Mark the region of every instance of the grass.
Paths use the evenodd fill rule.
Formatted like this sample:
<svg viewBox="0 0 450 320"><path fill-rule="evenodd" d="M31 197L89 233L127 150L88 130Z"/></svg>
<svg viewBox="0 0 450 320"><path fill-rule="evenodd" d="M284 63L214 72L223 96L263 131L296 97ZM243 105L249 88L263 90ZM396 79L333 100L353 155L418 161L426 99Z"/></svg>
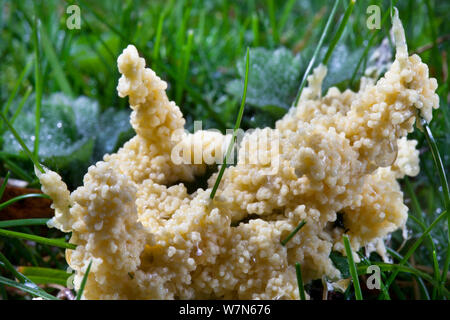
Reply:
<svg viewBox="0 0 450 320"><path fill-rule="evenodd" d="M287 242L291 240L295 235L306 223L305 219L304 221L303 219L297 226L286 238L281 241L281 243L284 247L287 243Z"/></svg>
<svg viewBox="0 0 450 320"><path fill-rule="evenodd" d="M359 281L356 265L354 261L352 249L351 248L349 239L347 235L343 235L343 240L347 257L347 259L351 276L352 277L355 294L356 300L363 300L363 298L361 288Z"/></svg>
<svg viewBox="0 0 450 320"><path fill-rule="evenodd" d="M347 8L341 22L337 31L328 48L324 58L322 62L325 65L327 65L332 54L347 25L349 19L353 10L356 0L351 0L347 7Z"/></svg>
<svg viewBox="0 0 450 320"><path fill-rule="evenodd" d="M247 47L246 59L245 74L243 94L241 101L241 103L236 121L231 139L225 156L223 160L223 163L220 169L214 185L210 194L210 198L213 199L216 193L225 170L228 161L232 151L234 147L235 141L237 137L237 132L241 124L243 114L244 110L247 92L249 74L250 56L250 51Z"/></svg>
<svg viewBox="0 0 450 320"><path fill-rule="evenodd" d="M78 300L80 300L82 297L90 271L92 264L92 260L91 260L88 265L88 266L84 275L81 283L80 288L78 291L75 299Z"/></svg>
<svg viewBox="0 0 450 320"><path fill-rule="evenodd" d="M36 97L35 101L36 105L35 110L35 138L34 142L33 157L36 168L37 166L42 173L43 170L40 166L38 157L39 149L40 134L41 102L43 93L41 72L40 61L40 54L38 34L38 17L35 10L35 13L33 27L33 34L34 54L35 62L34 60L35 70L35 87ZM21 143L23 149L26 150L25 145L20 139L18 134L15 134L15 138ZM8 125L11 131L13 132L12 125ZM50 46L49 41L42 41ZM55 54L51 57L56 60ZM4 119L7 124L8 120ZM36 8L36 3L34 3L35 8ZM45 35L43 38L45 39Z"/></svg>
<svg viewBox="0 0 450 320"><path fill-rule="evenodd" d="M26 65L23 70L20 74L9 97L7 101L4 105L3 110L2 110L4 114L8 113L12 103L15 98L25 76L27 76L30 70L32 65L32 61L30 60Z"/></svg>
<svg viewBox="0 0 450 320"><path fill-rule="evenodd" d="M31 234L13 231L2 229L0 229L0 236L14 238L29 240L34 242L43 244L57 247L67 249L72 249L72 250L76 248L76 245L69 243L66 242L61 240L38 236Z"/></svg>
<svg viewBox="0 0 450 320"><path fill-rule="evenodd" d="M14 203L24 199L31 198L45 198L50 199L50 197L45 194L39 193L29 193L19 196L15 197L6 201L2 203L0 203L0 210L1 210Z"/></svg>
<svg viewBox="0 0 450 320"><path fill-rule="evenodd" d="M442 192L444 199L444 205L447 213L450 213L450 196L449 187L443 163L435 140L431 131L428 124L424 123L423 125L427 142L431 150L436 170L438 172L440 180ZM441 277L443 279L441 283L441 287L445 285L446 276L449 268L450 260L450 214L447 214L447 235L448 245L443 269ZM434 257L437 251L433 250L433 259L435 270L436 268L436 260Z"/></svg>
<svg viewBox="0 0 450 320"><path fill-rule="evenodd" d="M36 153L31 153L31 152L19 134L6 117L3 113L0 113L0 116L6 124L10 131L14 136L16 139L20 144L22 148L25 152L29 158L39 170L44 174L44 170L38 161L36 155ZM38 114L38 112L35 113ZM39 121L40 120L36 121L39 122Z"/></svg>
<svg viewBox="0 0 450 320"><path fill-rule="evenodd" d="M366 59L370 49L373 45L381 29L375 29L369 40L367 45L365 47L364 51L362 55L358 61L357 65L353 72L350 82L351 86L353 84L357 76L361 66L362 62ZM381 21L381 25L384 26L391 14L391 9L388 11L386 10L382 17ZM397 3L398 0L394 0L391 4L390 8Z"/></svg>
<svg viewBox="0 0 450 320"><path fill-rule="evenodd" d="M101 112L112 106L116 111L127 110L126 100L117 98L116 89L118 76L115 60L128 43L133 43L158 75L169 83L168 95L180 105L187 120L187 127L191 130L194 120L204 119L202 127L224 129L231 127L246 129L257 126L265 126L267 118L273 122L276 117L270 113L258 118L260 110L245 103L245 89L238 112L239 101L227 92L227 83L239 77L236 65L247 53L245 85L251 77L251 48L260 46L272 50L283 46L301 55L304 66L299 80L298 99L310 73L319 63L333 64L333 54L338 46L345 45L351 53L361 49L349 73L349 78L338 85L340 89L355 88L372 50L389 34L391 7L397 6L405 29L410 53L417 51L439 83L440 109L433 112L433 122L424 125L424 133L416 131L410 136L418 141L422 170L418 177L401 180L406 203L410 209L408 222L409 240L403 241L399 232L394 233L389 243L388 253L397 261L391 264L383 262L375 253L357 263L348 258L353 284L343 296L347 299L448 299L448 274L450 261L449 198L448 178L450 165L450 120L448 111L450 80L448 76L450 24L444 22L449 20L450 5L446 1L394 0L373 1L381 6L381 29L369 30L365 26L367 4L363 1L343 0L332 5L324 0L250 1L240 4L217 1L148 1L138 0L134 2L90 1L25 0L5 3L0 14L0 53L2 60L0 67L0 176L5 177L0 189L2 196L9 178L22 179L37 188L34 165L43 173L43 164L57 170L42 159L45 148L42 119L45 109L44 101L51 93L60 92L73 97L86 96L98 102ZM62 271L67 268L63 248L74 248L60 232L45 226L47 219L0 220L0 298L5 299L28 299L36 296L53 300L59 291L47 285L52 282L62 284ZM357 285L371 263L381 267L383 288L379 293ZM65 23L65 6L77 3L81 8L81 30L67 30ZM12 133L24 151L16 154L6 151L3 136ZM34 138L32 142L24 133L20 119L26 115L32 119ZM0 201L0 214L12 203L19 204L26 196ZM210 198L214 198L228 159L226 157ZM301 299L304 293L300 267L296 265ZM286 244L301 228L301 224L284 240ZM357 254L364 256L363 249Z"/></svg>
<svg viewBox="0 0 450 320"><path fill-rule="evenodd" d="M306 300L305 292L304 287L302 276L301 267L302 266L298 263L295 264L296 272L296 277L297 275L299 294L300 300Z"/></svg>
<svg viewBox="0 0 450 320"><path fill-rule="evenodd" d="M49 219L41 218L30 218L28 219L18 219L12 220L0 221L0 228L6 228L23 226L42 225L46 225Z"/></svg>
<svg viewBox="0 0 450 320"><path fill-rule="evenodd" d="M445 210L422 234L414 243L411 247L407 252L399 264L400 266L406 263L407 260L413 255L415 251L422 242L428 235L435 226L442 220L447 217L447 213ZM387 289L388 289L391 284L399 273L398 268L397 270L393 269L395 270L390 276L385 285Z"/></svg>
<svg viewBox="0 0 450 320"><path fill-rule="evenodd" d="M323 44L324 40L328 33L337 9L339 4L339 0L335 1L335 2L328 19L321 36L310 61L304 74L299 87L296 97L294 101L293 106L297 106L299 100L301 96L302 91L306 84L307 79L315 63ZM335 43L328 48L331 48L330 53L335 45ZM326 56L328 58L328 52Z"/></svg>

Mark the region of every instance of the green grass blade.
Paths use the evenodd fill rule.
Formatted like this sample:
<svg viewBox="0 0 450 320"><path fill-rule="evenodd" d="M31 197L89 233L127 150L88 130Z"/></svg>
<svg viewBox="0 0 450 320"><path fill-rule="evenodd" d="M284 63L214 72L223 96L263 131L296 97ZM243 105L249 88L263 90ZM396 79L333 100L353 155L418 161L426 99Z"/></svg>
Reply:
<svg viewBox="0 0 450 320"><path fill-rule="evenodd" d="M184 55L183 56L183 60L181 68L181 73L178 78L178 82L176 90L176 100L178 104L181 104L182 94L183 96L184 83L186 82L189 66L191 55L192 46L194 33L193 30L189 30L188 33L187 42L185 46L183 48Z"/></svg>
<svg viewBox="0 0 450 320"><path fill-rule="evenodd" d="M162 31L165 18L167 13L165 9L159 17L156 33L155 44L153 49L153 53L152 58L153 56L153 61L157 61L159 58L160 47Z"/></svg>
<svg viewBox="0 0 450 320"><path fill-rule="evenodd" d="M0 221L0 228L20 227L25 226L46 225L49 220L50 219L44 218L31 218L29 219L20 219L12 220Z"/></svg>
<svg viewBox="0 0 450 320"><path fill-rule="evenodd" d="M433 250L432 254L433 262L434 277L436 282L439 283L441 282L440 275L440 271L438 262L437 257L436 250ZM433 295L432 293L433 299L435 299L439 291L439 287L433 287ZM442 283L443 286L445 282L445 278Z"/></svg>
<svg viewBox="0 0 450 320"><path fill-rule="evenodd" d="M287 243L287 242L291 240L295 235L306 223L305 219L304 221L303 219L297 226L285 239L281 241L281 243L284 247Z"/></svg>
<svg viewBox="0 0 450 320"><path fill-rule="evenodd" d="M259 37L260 39L259 32L259 26L258 15L255 13L253 13L252 16L252 24L253 42L253 46L255 47L259 46Z"/></svg>
<svg viewBox="0 0 450 320"><path fill-rule="evenodd" d="M282 32L285 25L287 21L292 10L294 3L295 5L296 0L288 0L283 9L282 15L280 19L280 21L278 27L279 32Z"/></svg>
<svg viewBox="0 0 450 320"><path fill-rule="evenodd" d="M209 114L222 128L226 128L226 125L222 118L212 109L210 105L203 97L202 93L199 92L191 86L186 83L181 83L182 86L197 103L202 105L206 109L207 109ZM98 13L83 0L82 2L94 15L97 20L105 25L123 41L128 43L128 39L116 28L109 23ZM179 74L178 71L171 68L162 62L158 60L152 62L159 68L168 74L172 79L177 79ZM148 49L140 47L136 43L136 48L141 52L146 52ZM190 17L186 13L185 18ZM181 29L179 27L179 35Z"/></svg>
<svg viewBox="0 0 450 320"><path fill-rule="evenodd" d="M32 266L37 266L41 263L45 263L40 255L39 257L36 249L27 245L25 244L27 243L18 239L14 239L10 238L12 239L8 239L8 241L17 251L18 256L25 259L25 261L29 261L30 262ZM39 263L38 262L39 259Z"/></svg>
<svg viewBox="0 0 450 320"><path fill-rule="evenodd" d="M37 286L34 282L24 275L18 271L16 269L4 255L0 251L0 261L3 263L3 267L8 270L18 279L20 283L0 276L0 283L17 288L21 290L46 299L58 299L50 295L42 289Z"/></svg>
<svg viewBox="0 0 450 320"><path fill-rule="evenodd" d="M22 266L18 268L18 271L24 275L25 276L38 276L45 277L62 278L67 279L70 275L70 274L63 270L55 269L51 268L37 267Z"/></svg>
<svg viewBox="0 0 450 320"><path fill-rule="evenodd" d="M3 264L4 268L11 272L19 281L23 283L29 281L29 279L25 276L16 270L16 269L4 255L0 252L0 260Z"/></svg>
<svg viewBox="0 0 450 320"><path fill-rule="evenodd" d="M88 276L91 268L92 262L92 260L90 261L85 274L84 275L81 283L80 288L77 293L76 298L76 300L80 300L83 294L85 286L87 282Z"/></svg>
<svg viewBox="0 0 450 320"><path fill-rule="evenodd" d="M299 263L296 263L295 265L299 291L300 300L306 300L305 292L304 287L302 276L301 267Z"/></svg>
<svg viewBox="0 0 450 320"><path fill-rule="evenodd" d="M57 298L47 293L41 289L35 284L31 282L29 283L22 284L4 277L0 275L0 283L4 285L16 288L20 290L45 299L48 300L60 300Z"/></svg>
<svg viewBox="0 0 450 320"><path fill-rule="evenodd" d="M431 32L432 42L433 40L432 52L434 61L439 65L443 62L441 62L441 57L437 44L437 37L436 24L435 19L433 15L433 9L430 0L425 0L425 4L427 9L428 18L430 26Z"/></svg>
<svg viewBox="0 0 450 320"><path fill-rule="evenodd" d="M407 192L410 196L413 210L415 216L409 215L409 217L419 225L422 230L422 232L426 230L426 226L425 226L421 207L419 202L415 194L412 186L410 182L408 177L405 177L404 179ZM435 280L439 282L440 276L440 271L438 266L438 262L436 254L436 248L433 240L431 236L432 235L428 235L428 245L431 252L431 259L433 262L433 266L435 266L434 273ZM433 289L433 300L436 293L437 288L435 286ZM428 291L427 294L429 297Z"/></svg>
<svg viewBox="0 0 450 320"><path fill-rule="evenodd" d="M28 193L30 194L26 194L15 197L8 200L0 204L0 211L12 204L18 201L29 198L43 198L50 199L50 197L48 195L40 193Z"/></svg>
<svg viewBox="0 0 450 320"><path fill-rule="evenodd" d="M349 240L347 235L343 235L343 240L349 266L349 270L352 277L355 293L356 300L363 300L362 292L361 289L358 276L357 269L353 258L352 251Z"/></svg>
<svg viewBox="0 0 450 320"><path fill-rule="evenodd" d="M245 43L245 35L247 32L248 27L251 23L251 17L247 17L244 22L240 28L239 34L237 38L239 39L238 42L236 49L238 53L242 51L242 47Z"/></svg>
<svg viewBox="0 0 450 320"><path fill-rule="evenodd" d="M220 183L220 181L224 173L227 163L229 157L233 148L236 137L237 131L239 129L243 115L246 98L248 82L249 72L249 68L250 58L249 49L247 46L246 59L246 69L245 74L244 87L243 96L241 100L241 104L231 140L227 150L227 152L214 185L209 198L213 199Z"/></svg>
<svg viewBox="0 0 450 320"><path fill-rule="evenodd" d="M3 182L1 186L0 187L0 199L1 201L4 192L6 188L10 175L10 171L8 171L4 179L3 178Z"/></svg>
<svg viewBox="0 0 450 320"><path fill-rule="evenodd" d="M95 37L95 38L101 45L105 50L108 55L111 59L111 61L115 61L116 57L116 55L112 52L110 48L101 37L101 33L93 29L88 21L84 17L84 15L82 15L82 20L83 24L85 24L87 28ZM105 60L101 54L99 54L99 52L98 48L92 48L97 52L103 63Z"/></svg>
<svg viewBox="0 0 450 320"><path fill-rule="evenodd" d="M317 46L310 61L304 74L300 85L295 99L293 105L293 107L297 105L301 95L303 89L306 84L307 78L312 69L317 58L319 54L325 38L329 32L329 30L336 12L337 8L339 4L339 0L336 0L330 14L325 27L322 33Z"/></svg>
<svg viewBox="0 0 450 320"><path fill-rule="evenodd" d="M16 96L21 84L22 84L23 80L28 74L31 69L32 64L32 60L30 60L26 65L19 76L15 84L12 92L3 108L3 112L6 116L12 103L12 102Z"/></svg>
<svg viewBox="0 0 450 320"><path fill-rule="evenodd" d="M67 242L55 239L51 239L39 236L29 234L20 232L13 231L2 229L0 229L0 236L9 237L28 240L47 245L55 246L57 247L74 250L76 247L76 245L71 243L67 243Z"/></svg>
<svg viewBox="0 0 450 320"><path fill-rule="evenodd" d="M397 296L398 300L406 300L406 297L402 290L396 282L393 282L391 288L392 286L392 289Z"/></svg>
<svg viewBox="0 0 450 320"><path fill-rule="evenodd" d="M438 172L442 189L443 196L444 200L445 208L447 212L450 212L450 195L448 182L446 176L444 167L437 145L431 130L426 122L423 126L426 139L429 146L431 150L435 166ZM449 231L450 233L450 228Z"/></svg>
<svg viewBox="0 0 450 320"><path fill-rule="evenodd" d="M434 276L437 281L440 281L437 279L440 279L440 274L439 265L436 254L436 248L433 240L431 236L431 235L428 234L427 239L428 237L429 248L431 251L431 259L433 263L434 269ZM419 225L422 230L422 232L426 230L426 226L423 221L420 220L414 216L410 215L409 216L410 218ZM434 293L436 288L433 288ZM393 249L387 249L389 250L387 251L391 250Z"/></svg>
<svg viewBox="0 0 450 320"><path fill-rule="evenodd" d="M417 281L420 288L423 294L427 300L430 300L431 299L428 291L422 279L422 277L416 276ZM403 259L403 256L402 256L396 251L390 248L386 248L388 253L396 259L400 261ZM413 268L412 267L407 261L406 266ZM439 283L439 280L435 279L435 283Z"/></svg>
<svg viewBox="0 0 450 320"><path fill-rule="evenodd" d="M273 41L275 44L276 46L279 42L279 38L278 29L276 23L275 9L274 0L267 0L268 9L269 13L269 19L271 27L273 39Z"/></svg>
<svg viewBox="0 0 450 320"><path fill-rule="evenodd" d="M24 151L37 168L43 173L45 173L44 170L40 164L35 157L35 156L28 148L18 133L8 120L5 115L1 112L0 111L0 116L4 121L7 125L9 129L14 136L15 138L21 146Z"/></svg>
<svg viewBox="0 0 450 320"><path fill-rule="evenodd" d="M32 92L32 88L30 87L28 87L28 88L21 100L16 110L11 118L10 123L13 125L18 116L21 112L24 105Z"/></svg>
<svg viewBox="0 0 450 320"><path fill-rule="evenodd" d="M427 239L428 237L429 242L428 242L430 247L431 253L431 259L433 263L433 266L437 266L439 265L436 254L436 248L433 240L431 236L431 235L428 234ZM421 221L417 218L413 216L409 215L410 218L419 225L423 233L427 228L423 221ZM435 275L434 273L435 280L440 279L440 272L439 267L438 267L434 269ZM389 252L389 250L393 251L392 249L388 249Z"/></svg>
<svg viewBox="0 0 450 320"><path fill-rule="evenodd" d="M67 284L67 280L60 278L56 278L40 276L29 276L29 278L33 283L42 285L51 284L57 284L62 286L66 286Z"/></svg>
<svg viewBox="0 0 450 320"><path fill-rule="evenodd" d="M2 159L5 164L5 167L8 169L17 177L28 182L32 182L33 181L33 177L20 167L14 162L5 157L2 158Z"/></svg>
<svg viewBox="0 0 450 320"><path fill-rule="evenodd" d="M390 300L391 300L389 293L386 289L383 282L386 280L385 277L384 273L381 273L381 279L379 279L383 281L380 281L381 290L386 293L387 298L385 299ZM367 267L373 264L372 263L367 257L366 257L362 254L358 252L357 253L361 260L366 266ZM367 272L365 268L363 273L362 271L361 273L361 268L364 268L363 266L357 266L358 273L359 275L366 274L367 274Z"/></svg>
<svg viewBox="0 0 450 320"><path fill-rule="evenodd" d="M185 41L186 29L190 15L191 7L189 7L184 11L183 17L181 21L180 26L176 35L176 45L178 57L176 61L177 69L177 77L175 77L176 86L175 99L176 102L179 106L181 103L181 95L184 85L185 81L183 81L183 77L184 67L187 51L188 44L189 40Z"/></svg>
<svg viewBox="0 0 450 320"><path fill-rule="evenodd" d="M18 268L18 271L32 281L37 284L50 284L54 283L66 286L67 280L70 276L70 274L63 270L49 268L35 267L23 266Z"/></svg>
<svg viewBox="0 0 450 320"><path fill-rule="evenodd" d="M426 139L429 146L431 150L436 170L437 170L439 175L446 212L450 213L450 196L449 187L445 172L444 166L436 143L431 130L428 125L424 120L423 126ZM448 242L447 247L446 258L444 264L442 275L441 277L442 281L445 281L445 277L449 269L450 259L450 214L448 214L447 219L447 238ZM441 284L444 285L444 283Z"/></svg>
<svg viewBox="0 0 450 320"><path fill-rule="evenodd" d="M211 117L219 124L225 129L226 125L222 117L215 112L207 101L203 98L202 93L198 92L195 88L192 87L185 82L181 84L188 93L197 103L202 105L208 112ZM178 72L173 69L167 65L159 61L155 61L156 66L168 74L171 78L176 79L178 76Z"/></svg>
<svg viewBox="0 0 450 320"><path fill-rule="evenodd" d="M401 264L394 264L374 261L373 264L379 266L381 271L396 272L401 272L412 275L416 277L419 277L425 280L434 286L439 286L439 283L436 283L433 277L426 273L409 266ZM360 266L356 269L358 269L358 274L366 274L366 266ZM449 298L450 292L444 286L443 290L443 294Z"/></svg>
<svg viewBox="0 0 450 320"><path fill-rule="evenodd" d="M83 7L88 9L94 16L98 21L106 26L115 33L120 36L121 39L127 39L127 37L121 32L112 24L107 20L105 19L104 15L98 12L89 4L90 2L84 0L80 0L80 2L83 6Z"/></svg>
<svg viewBox="0 0 450 320"><path fill-rule="evenodd" d="M35 112L35 135L33 155L38 163L38 158L40 138L40 115L41 111L42 89L42 82L40 66L40 56L39 49L38 32L37 11L35 6L35 14L33 26L33 38L35 61L35 86L36 94L35 101L36 105Z"/></svg>
<svg viewBox="0 0 450 320"><path fill-rule="evenodd" d="M403 258L399 263L400 266L404 265L411 256L436 225L447 216L447 211L445 211L439 215L433 222L422 234L414 243L410 248ZM389 289L390 284L394 281L399 272L399 270L398 269L394 269L393 273L391 275L388 279L386 283L386 289Z"/></svg>
<svg viewBox="0 0 450 320"><path fill-rule="evenodd" d="M407 193L408 193L411 199L412 210L419 221L423 223L423 218L422 209L413 189L413 188L409 179L406 175L404 179L404 180Z"/></svg>
<svg viewBox="0 0 450 320"><path fill-rule="evenodd" d="M51 67L54 73L55 79L59 87L65 94L70 96L74 96L73 92L64 72L59 59L52 44L50 40L45 32L41 32L40 34L42 42L42 46Z"/></svg>
<svg viewBox="0 0 450 320"><path fill-rule="evenodd" d="M364 50L362 55L359 60L353 73L350 82L350 86L352 86L362 63L366 57L370 49L373 45L375 40L379 33L381 29L375 29L372 35L369 40L367 45ZM390 10L384 13L381 20L381 26L383 26L390 15ZM392 7L396 4L398 0L394 0L393 2L392 0Z"/></svg>
<svg viewBox="0 0 450 320"><path fill-rule="evenodd" d="M340 24L338 30L332 40L330 46L329 46L324 59L323 62L324 65L327 65L332 53L340 39L347 25L350 16L353 10L356 0L350 0L350 2L347 8Z"/></svg>

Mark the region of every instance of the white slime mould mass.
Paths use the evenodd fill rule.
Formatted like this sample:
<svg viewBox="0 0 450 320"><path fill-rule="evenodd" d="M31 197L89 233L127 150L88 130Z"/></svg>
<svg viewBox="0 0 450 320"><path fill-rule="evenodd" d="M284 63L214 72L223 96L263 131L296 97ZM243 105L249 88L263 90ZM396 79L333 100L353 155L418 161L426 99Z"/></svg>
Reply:
<svg viewBox="0 0 450 320"><path fill-rule="evenodd" d="M211 175L206 190L200 189L189 195L182 181L191 181L205 172L206 164L173 164L170 151L178 144L199 144L206 149L226 144L226 137L218 132L201 131L191 134L184 132L185 121L179 107L166 96L167 84L147 67L134 46L128 46L118 58L118 67L121 75L117 89L121 97L128 96L132 110L131 123L137 134L116 153L109 155L89 168L82 186L70 193L58 174L47 169L44 174L37 171L44 192L52 197L55 214L49 225L73 234L70 242L77 245L76 250L66 250L67 262L76 273L74 286L78 287L91 259L92 266L84 292L85 299L299 299L294 263L301 263L305 282L322 277L338 280L340 276L329 257L331 250L343 252L342 235L346 230L353 249L376 244L383 255L383 238L396 229L404 227L407 217L407 208L397 179L419 174L419 161L416 141L405 138L419 115L430 122L433 109L438 107L437 82L428 76L428 68L417 55L408 56L403 28L396 13L393 22L396 50L395 60L383 77L376 82L365 79L359 92L331 88L322 98L321 83L326 74L326 67L320 65L311 76L298 104L271 128L258 129L245 135L239 147L237 164L226 168L214 201L208 198L218 173ZM250 163L245 159L257 152L269 157L277 155L277 171L269 171L272 162ZM273 144L257 145L250 142L268 134L278 139L277 152L272 153ZM306 225L284 246L279 243L304 219ZM337 213L342 214L345 229L335 225Z"/></svg>

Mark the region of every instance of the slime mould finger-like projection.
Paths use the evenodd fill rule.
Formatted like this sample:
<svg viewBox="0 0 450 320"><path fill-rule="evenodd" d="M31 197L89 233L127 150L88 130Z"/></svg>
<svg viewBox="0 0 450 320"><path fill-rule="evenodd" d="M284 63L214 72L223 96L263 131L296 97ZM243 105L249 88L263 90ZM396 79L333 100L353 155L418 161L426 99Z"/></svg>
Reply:
<svg viewBox="0 0 450 320"><path fill-rule="evenodd" d="M239 146L237 163L226 168L215 198L211 200L209 196L217 176L213 174L208 181L208 188L189 193L181 181L191 181L206 171L206 161L195 164L172 162L171 155L173 147L183 145L189 148L199 145L205 150L226 146L230 138L217 132L201 131L190 134L184 130L185 120L177 105L168 99L166 92L167 84L147 67L134 46L129 45L118 58L118 66L121 76L117 89L120 97L128 97L132 112L130 121L136 133L117 153L108 155L87 170L83 186L70 193L58 174L48 169L43 174L36 170L44 192L52 197L55 215L48 224L72 235L71 242L77 245L76 250L66 250L67 263L76 273L74 282L77 289L91 260L92 266L84 292L87 299L299 299L294 263L302 264L304 282L323 277L338 280L341 276L329 257L331 250L343 252L342 233L348 234L353 250L370 245L385 255L383 237L406 224L407 210L397 178L419 174L419 161L416 141L405 138L419 115L430 122L433 109L438 107L437 82L428 76L428 68L417 55L408 56L403 27L396 13L393 22L396 51L395 60L383 77L376 82L365 78L358 92L332 88L322 97L321 85L327 71L322 65L316 68L298 103L272 128L259 129L245 134ZM276 168L272 168L274 162L252 163L246 159L255 153L277 157ZM284 247L279 243L303 220L307 223ZM252 142L265 137L277 140L277 144L256 144ZM338 215L342 221L335 223Z"/></svg>

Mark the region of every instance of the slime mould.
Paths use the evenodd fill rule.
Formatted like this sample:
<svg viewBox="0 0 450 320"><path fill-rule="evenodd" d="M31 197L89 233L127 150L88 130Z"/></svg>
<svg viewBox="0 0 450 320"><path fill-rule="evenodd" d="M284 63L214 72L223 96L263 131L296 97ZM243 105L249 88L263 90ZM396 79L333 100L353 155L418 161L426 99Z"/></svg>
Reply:
<svg viewBox="0 0 450 320"><path fill-rule="evenodd" d="M58 174L46 168L44 175L36 170L45 193L52 197L55 215L48 224L65 232L72 232L71 242L77 245L76 250L66 250L67 263L76 273L74 282L77 289L91 260L92 266L84 292L85 299L298 299L299 295L294 264L298 262L302 265L304 282L323 277L338 280L341 275L329 258L332 249L344 253L342 238L344 231L349 236L353 250L366 246L377 246L381 255L385 253L383 238L395 230L405 226L408 211L397 179L419 174L419 161L416 141L405 138L419 116L430 122L433 108L438 108L437 81L428 75L428 68L417 55L408 56L403 27L396 13L393 23L396 52L395 60L383 77L375 82L365 78L358 92L332 88L322 97L321 85L327 70L323 65L316 68L298 103L272 128L259 129L245 134L239 146L237 163L226 169L214 200L209 197L218 173L213 174L208 181L208 188L189 194L181 181L191 181L207 169L204 153L198 164L191 164L187 161L175 164L171 157L173 149L180 146L210 151L227 145L230 138L217 132L201 131L190 134L184 130L185 121L179 107L166 96L167 84L147 67L134 46L129 45L118 58L118 66L121 76L117 89L120 97L128 96L132 110L131 123L137 134L116 153L109 155L89 168L84 178L84 185L70 193ZM284 246L279 243L302 221L306 221L304 227ZM256 153L261 154L266 161L248 161ZM271 143L254 143L260 139ZM341 221L335 224L338 214Z"/></svg>

